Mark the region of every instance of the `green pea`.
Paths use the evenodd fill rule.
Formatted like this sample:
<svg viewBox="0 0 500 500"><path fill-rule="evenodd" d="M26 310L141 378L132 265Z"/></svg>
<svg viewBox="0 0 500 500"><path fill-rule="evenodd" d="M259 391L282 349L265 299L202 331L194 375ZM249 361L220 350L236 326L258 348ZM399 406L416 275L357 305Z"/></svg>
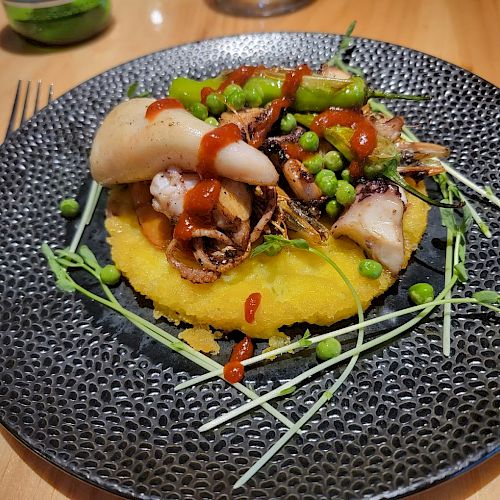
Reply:
<svg viewBox="0 0 500 500"><path fill-rule="evenodd" d="M336 219L340 214L342 210L342 206L335 200L333 199L328 201L325 208L326 212L331 218Z"/></svg>
<svg viewBox="0 0 500 500"><path fill-rule="evenodd" d="M207 124L217 127L219 124L218 120L216 118L212 117L209 117L204 120Z"/></svg>
<svg viewBox="0 0 500 500"><path fill-rule="evenodd" d="M212 93L207 96L206 100L206 104L211 114L215 115L219 115L225 111L226 107L225 100L223 96L216 93Z"/></svg>
<svg viewBox="0 0 500 500"><path fill-rule="evenodd" d="M206 106L200 102L197 102L192 104L189 109L192 115L201 120L205 120L208 116L208 110Z"/></svg>
<svg viewBox="0 0 500 500"><path fill-rule="evenodd" d="M319 342L316 347L316 355L320 361L325 361L331 359L338 356L341 353L342 349L340 342L335 338L329 338Z"/></svg>
<svg viewBox="0 0 500 500"><path fill-rule="evenodd" d="M232 93L236 91L241 91L243 90L242 87L237 84L231 83L233 84L229 84L223 91L224 96L227 97Z"/></svg>
<svg viewBox="0 0 500 500"><path fill-rule="evenodd" d="M245 93L241 90L234 90L233 92L226 96L226 101L227 105L237 111L241 110L245 105L246 100Z"/></svg>
<svg viewBox="0 0 500 500"><path fill-rule="evenodd" d="M280 124L281 131L284 133L289 133L296 128L297 124L297 123L296 119L294 115L290 113L287 113L286 115L282 117Z"/></svg>
<svg viewBox="0 0 500 500"><path fill-rule="evenodd" d="M317 150L319 146L319 139L318 135L314 132L308 131L301 136L299 140L299 144L304 150L312 152Z"/></svg>
<svg viewBox="0 0 500 500"><path fill-rule="evenodd" d="M319 153L318 153L304 160L303 164L311 174L316 174L322 170L324 162L323 157L324 156Z"/></svg>
<svg viewBox="0 0 500 500"><path fill-rule="evenodd" d="M348 169L343 169L341 173L341 179L347 182L351 182L351 178L350 173Z"/></svg>
<svg viewBox="0 0 500 500"><path fill-rule="evenodd" d="M335 195L337 201L344 206L352 204L354 202L356 194L355 189L353 185L343 180L339 180L337 189Z"/></svg>
<svg viewBox="0 0 500 500"><path fill-rule="evenodd" d="M334 173L330 170L322 169L315 177L315 181L318 186L323 194L329 197L333 197L337 189L338 182L336 177Z"/></svg>
<svg viewBox="0 0 500 500"><path fill-rule="evenodd" d="M371 279L375 279L379 278L381 274L383 269L381 264L375 260L369 259L365 259L360 262L358 267L359 273L363 276Z"/></svg>
<svg viewBox="0 0 500 500"><path fill-rule="evenodd" d="M79 214L80 210L80 204L74 199L68 198L61 200L59 205L59 209L61 213L64 217L70 218L74 218Z"/></svg>
<svg viewBox="0 0 500 500"><path fill-rule="evenodd" d="M410 300L417 305L419 305L431 302L434 300L434 290L431 284L425 283L418 283L413 285L409 288L408 293Z"/></svg>
<svg viewBox="0 0 500 500"><path fill-rule="evenodd" d="M326 153L324 157L325 165L326 168L332 171L337 171L341 170L343 166L343 161L342 156L337 150L333 150Z"/></svg>
<svg viewBox="0 0 500 500"><path fill-rule="evenodd" d="M107 265L101 269L100 274L100 278L103 283L107 285L115 285L120 280L121 274L117 267L113 265Z"/></svg>
<svg viewBox="0 0 500 500"><path fill-rule="evenodd" d="M249 107L258 107L262 105L263 101L263 96L264 94L262 88L258 86L254 86L252 87L246 88L243 90L245 95L246 102Z"/></svg>

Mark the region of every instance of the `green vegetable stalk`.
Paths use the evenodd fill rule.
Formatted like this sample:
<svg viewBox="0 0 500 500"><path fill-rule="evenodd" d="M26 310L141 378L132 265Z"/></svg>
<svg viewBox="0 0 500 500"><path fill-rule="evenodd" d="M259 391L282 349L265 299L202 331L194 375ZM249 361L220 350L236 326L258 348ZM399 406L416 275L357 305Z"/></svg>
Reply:
<svg viewBox="0 0 500 500"><path fill-rule="evenodd" d="M330 107L351 108L357 108L363 106L370 97L377 97L395 99L424 100L428 97L393 93L389 93L369 88L364 79L358 76L353 76L348 80L328 78L320 75L304 76L296 93L293 109L300 112L305 111L322 111ZM201 91L205 86L216 90L223 81L222 76L202 81L198 81L183 77L173 79L169 92L170 97L178 99L187 107L201 100ZM275 99L281 97L281 91L285 78L285 72L278 72L266 71L260 75L250 78L243 87L244 92L249 94L256 88L262 97L262 106Z"/></svg>

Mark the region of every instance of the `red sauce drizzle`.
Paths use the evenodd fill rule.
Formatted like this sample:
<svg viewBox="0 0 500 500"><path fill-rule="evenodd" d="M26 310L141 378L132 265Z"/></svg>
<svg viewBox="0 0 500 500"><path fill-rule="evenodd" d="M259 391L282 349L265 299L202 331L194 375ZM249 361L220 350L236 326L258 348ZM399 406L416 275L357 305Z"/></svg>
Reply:
<svg viewBox="0 0 500 500"><path fill-rule="evenodd" d="M350 176L356 179L362 176L363 174L363 165L359 162L355 160L353 160L350 164L348 168Z"/></svg>
<svg viewBox="0 0 500 500"><path fill-rule="evenodd" d="M225 379L232 384L242 381L244 374L244 367L240 362L250 358L253 355L254 349L253 343L249 337L245 336L241 341L234 346L229 362L224 367L223 373Z"/></svg>
<svg viewBox="0 0 500 500"><path fill-rule="evenodd" d="M303 76L312 74L312 70L306 65L301 65L296 68L287 72L281 90L281 97L274 100L266 107L270 111L265 119L255 128L252 140L248 143L257 148L261 146L265 139L270 129L279 117L283 109L289 107L293 102L298 88L302 80Z"/></svg>
<svg viewBox="0 0 500 500"><path fill-rule="evenodd" d="M156 101L149 105L146 111L145 118L151 121L156 117L158 113L166 109L173 109L180 108L185 109L181 102L176 99L172 98L165 98Z"/></svg>
<svg viewBox="0 0 500 500"><path fill-rule="evenodd" d="M245 302L244 311L245 309L245 319L247 323L253 323L255 319L255 315L258 308L261 302L261 298L262 298L261 294L257 292L258 293L253 293L248 296Z"/></svg>
<svg viewBox="0 0 500 500"><path fill-rule="evenodd" d="M240 362L244 360L248 359L253 355L254 349L253 343L249 337L245 336L241 341L234 346L231 355L230 360L231 362L238 361Z"/></svg>
<svg viewBox="0 0 500 500"><path fill-rule="evenodd" d="M353 128L354 132L350 141L350 145L358 160L363 160L374 150L377 141L376 136L376 132L372 124L359 112L351 110L327 110L317 116L311 125L310 129L322 136L326 128L338 125Z"/></svg>
<svg viewBox="0 0 500 500"><path fill-rule="evenodd" d="M228 123L212 130L207 133L202 137L198 153L198 161L197 170L201 177L207 178L214 177L215 175L214 165L215 159L219 151L230 144L241 140L241 131L235 123Z"/></svg>
<svg viewBox="0 0 500 500"><path fill-rule="evenodd" d="M264 69L264 66L242 66L230 72L216 90L215 90L210 87L204 87L201 91L201 102L205 103L208 95L214 92L223 92L224 89L231 84L237 84L242 86L258 71Z"/></svg>
<svg viewBox="0 0 500 500"><path fill-rule="evenodd" d="M218 201L221 185L219 181L215 179L203 179L190 190L186 194L184 200L184 210L179 219L174 231L174 238L180 241L187 241L191 239L194 230L199 229L211 228L215 226L212 219L212 213Z"/></svg>
<svg viewBox="0 0 500 500"><path fill-rule="evenodd" d="M203 87L200 93L200 99L203 104L205 104L207 99L208 95L217 91L210 87Z"/></svg>
<svg viewBox="0 0 500 500"><path fill-rule="evenodd" d="M309 152L303 149L299 144L295 143L283 143L282 148L285 152L289 158L301 160L302 161L314 155L314 153Z"/></svg>
<svg viewBox="0 0 500 500"><path fill-rule="evenodd" d="M184 210L179 219L174 231L174 238L185 243L192 238L193 231L200 229L215 229L212 213L218 202L221 186L220 182L216 178L216 173L214 167L214 161L219 151L226 146L241 139L241 134L237 124L229 123L208 132L202 137L199 148L197 170L202 180L186 193L184 200Z"/></svg>
<svg viewBox="0 0 500 500"><path fill-rule="evenodd" d="M312 70L308 66L307 64L303 64L292 70L287 72L281 91L281 96L293 100L302 80L303 76L310 75L312 74Z"/></svg>
<svg viewBox="0 0 500 500"><path fill-rule="evenodd" d="M219 87L217 91L222 91L228 86L233 83L242 86L256 73L254 72L264 69L264 66L260 65L261 66L242 66L236 69L229 73Z"/></svg>
<svg viewBox="0 0 500 500"><path fill-rule="evenodd" d="M243 379L244 375L244 366L240 362L236 361L237 362L229 362L224 365L223 372L224 379L230 383L234 384L239 382Z"/></svg>

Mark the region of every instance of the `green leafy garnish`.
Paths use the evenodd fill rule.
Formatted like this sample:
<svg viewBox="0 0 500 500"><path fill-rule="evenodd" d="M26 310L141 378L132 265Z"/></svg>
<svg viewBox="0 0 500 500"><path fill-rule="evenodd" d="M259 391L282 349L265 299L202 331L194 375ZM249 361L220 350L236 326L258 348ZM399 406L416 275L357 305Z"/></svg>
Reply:
<svg viewBox="0 0 500 500"><path fill-rule="evenodd" d="M295 386L292 386L282 390L280 393L280 396L284 396L293 394L296 390L298 388L294 385Z"/></svg>
<svg viewBox="0 0 500 500"><path fill-rule="evenodd" d="M100 271L102 269L98 262L96 257L95 255L90 249L87 245L83 245L78 248L78 252L79 254L87 265L96 271Z"/></svg>
<svg viewBox="0 0 500 500"><path fill-rule="evenodd" d="M298 342L299 346L302 347L308 347L313 344L312 343L309 339L309 338L311 335L309 329L307 329L302 337Z"/></svg>
<svg viewBox="0 0 500 500"><path fill-rule="evenodd" d="M354 40L351 35L356 25L356 21L353 21L348 27L345 33L342 37L338 48L336 52L333 56L326 64L329 66L336 67L348 73L351 73L358 76L363 77L363 73L361 69L357 67L351 66L345 63L343 59L346 53L351 47L353 44Z"/></svg>
<svg viewBox="0 0 500 500"><path fill-rule="evenodd" d="M461 262L454 265L454 273L457 277L460 282L463 283L467 282L469 278L468 273L463 263Z"/></svg>
<svg viewBox="0 0 500 500"><path fill-rule="evenodd" d="M61 290L65 292L71 292L76 291L72 281L67 274L65 270L60 263L48 245L44 243L41 248L42 252L46 258L49 266L51 270L54 274L56 278L56 286Z"/></svg>
<svg viewBox="0 0 500 500"><path fill-rule="evenodd" d="M137 87L138 89L139 82L135 81L137 82L133 82L129 87L127 91L127 96L129 99L133 98L136 93Z"/></svg>
<svg viewBox="0 0 500 500"><path fill-rule="evenodd" d="M492 304L500 302L500 294L494 291L490 290L484 290L475 293L471 296L475 299L480 303L485 304Z"/></svg>
<svg viewBox="0 0 500 500"><path fill-rule="evenodd" d="M149 97L152 95L150 91L145 91L141 93L137 94L137 90L140 83L136 81L131 84L128 89L126 94L129 99L138 98Z"/></svg>
<svg viewBox="0 0 500 500"><path fill-rule="evenodd" d="M401 176L397 170L399 163L398 159L393 158L383 163L380 173L395 184L422 200L431 205L443 208L459 208L463 206L464 202L448 203L432 199L421 192L412 186Z"/></svg>
<svg viewBox="0 0 500 500"><path fill-rule="evenodd" d="M301 238L290 240L278 235L264 235L264 242L258 246L254 248L251 254L251 257L254 257L260 254L264 253L269 256L274 256L281 252L282 249L286 247L293 247L301 249L308 249L309 245L307 241Z"/></svg>

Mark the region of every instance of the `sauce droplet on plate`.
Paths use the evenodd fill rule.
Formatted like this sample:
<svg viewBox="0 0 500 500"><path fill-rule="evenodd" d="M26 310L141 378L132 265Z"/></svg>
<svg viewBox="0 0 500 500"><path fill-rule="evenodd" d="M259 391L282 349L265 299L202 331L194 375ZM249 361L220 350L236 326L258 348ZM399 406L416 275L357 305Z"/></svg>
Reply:
<svg viewBox="0 0 500 500"><path fill-rule="evenodd" d="M236 344L233 348L229 362L224 367L223 373L225 380L233 384L241 381L244 376L244 367L241 362L249 358L253 355L254 349L253 343L249 337L245 336L241 341Z"/></svg>

